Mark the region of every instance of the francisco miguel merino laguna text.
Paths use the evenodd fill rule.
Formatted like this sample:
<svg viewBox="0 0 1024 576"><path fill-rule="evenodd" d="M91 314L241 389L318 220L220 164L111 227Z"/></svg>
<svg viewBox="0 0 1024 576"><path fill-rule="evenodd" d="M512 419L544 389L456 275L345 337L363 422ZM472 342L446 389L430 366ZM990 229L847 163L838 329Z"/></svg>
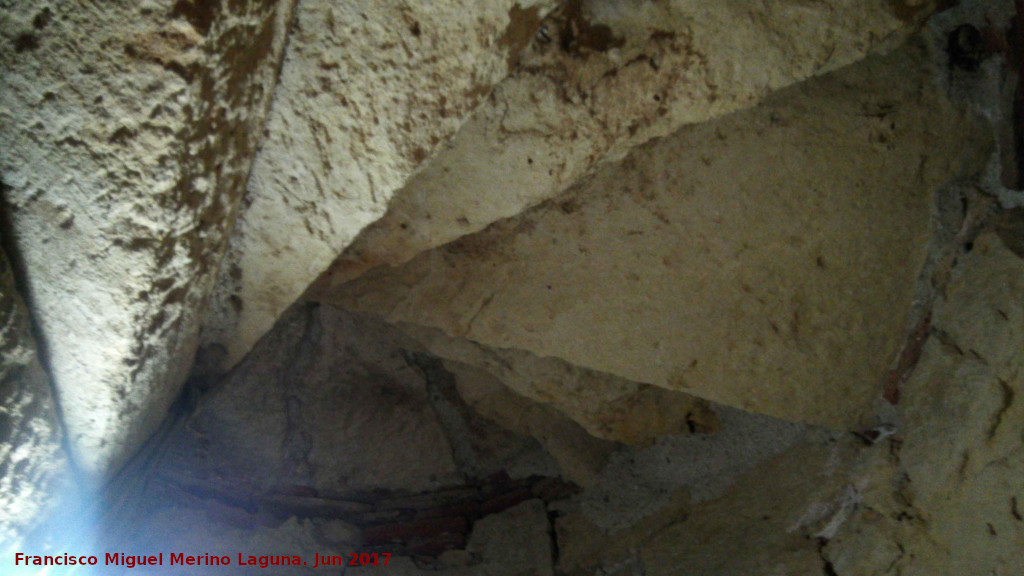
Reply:
<svg viewBox="0 0 1024 576"><path fill-rule="evenodd" d="M93 555L81 556L68 554L37 556L17 552L15 556L15 566L56 566L99 565L99 558ZM262 568L281 566L289 566L308 565L297 555L245 555L237 553L237 566L258 566ZM133 568L137 566L163 566L165 562L164 552L153 555L131 555L123 553L105 553L103 565L112 565ZM226 555L221 556L208 554L194 555L187 555L183 553L168 553L168 565L209 566L232 566L231 556ZM316 555L316 565L331 565L330 560L337 557Z"/></svg>

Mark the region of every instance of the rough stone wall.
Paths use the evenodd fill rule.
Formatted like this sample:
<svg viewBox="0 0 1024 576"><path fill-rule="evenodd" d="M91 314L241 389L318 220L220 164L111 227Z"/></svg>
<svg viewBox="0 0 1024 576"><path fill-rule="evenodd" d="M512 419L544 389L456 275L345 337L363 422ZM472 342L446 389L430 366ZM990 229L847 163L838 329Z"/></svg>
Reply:
<svg viewBox="0 0 1024 576"><path fill-rule="evenodd" d="M555 561L553 533L560 517L592 535L631 527L638 522L661 526L678 517L681 507L719 497L733 481L795 445L821 434L804 426L714 405L716 427L660 437L651 445L628 447L596 438L551 407L514 392L485 369L430 356L415 340L379 320L324 305L293 308L231 375L203 397L143 459L134 461L125 479L133 495L108 541L152 551L171 544L181 549L231 552L238 547L261 545L268 549L308 554L312 542L326 542L320 552L341 549L395 553L393 570L415 572L441 570L456 574L516 574L524 564L546 572ZM514 532L490 531L510 517L518 518ZM603 402L615 407L617 387L611 386ZM576 380L572 374L553 371L546 378ZM181 529L190 523L204 526L198 531ZM576 534L559 542L576 545ZM280 544L266 544L276 534Z"/></svg>
<svg viewBox="0 0 1024 576"><path fill-rule="evenodd" d="M543 375L547 388L533 391L505 384L490 371L456 361L435 359L418 341L379 320L325 306L292 309L234 372L200 400L184 426L170 442L172 452L161 468L170 481L187 484L241 485L255 491L310 490L322 495L344 495L371 490L429 490L506 471L516 477L560 472L563 477L580 485L590 484L603 467L620 439L651 445L655 433L639 430L648 419L642 408L655 402L635 383L574 370L565 364L520 360L524 375ZM663 405L656 409L675 424L662 435L713 431L713 410L689 396L664 392ZM587 410L581 400L567 407L568 394L560 390L572 385L586 393ZM543 389L556 390L553 402ZM622 422L612 422L613 414L623 415Z"/></svg>
<svg viewBox="0 0 1024 576"><path fill-rule="evenodd" d="M1024 521L1019 503L1024 501L1024 374L1020 371L1024 361L1024 259L1010 251L994 232L988 231L973 241L970 252L961 257L935 313L934 328L912 379L905 386L902 428L906 430L899 459L908 479L907 491L922 532L907 552L934 551L935 558L906 573L1019 573L1024 571L1024 559L1019 552L1024 544ZM841 558L846 565L860 562L854 549ZM914 565L912 556L900 560Z"/></svg>
<svg viewBox="0 0 1024 576"><path fill-rule="evenodd" d="M0 249L0 511L0 551L5 554L19 545L23 537L44 522L57 502L61 480L66 476L68 463L61 444L63 436L48 378L40 363L35 341L31 331L29 314L16 290L14 276L5 253Z"/></svg>
<svg viewBox="0 0 1024 576"><path fill-rule="evenodd" d="M886 437L846 435L803 444L765 464L731 488L726 496L687 510L686 519L654 532L640 527L602 537L595 531L570 530L580 522L567 518L559 545L566 550L613 550L612 554L567 554L561 568L565 574L585 574L599 566L638 564L645 574L678 574L680 565L696 573L733 576L753 573L859 575L907 574L912 575L1017 574L1024 570L1024 561L1019 552L1024 542L1024 525L1020 505L1024 484L1021 453L1024 448L1024 416L1019 399L1023 384L1020 373L1024 312L1024 260L1007 249L993 232L985 232L955 269L946 296L937 303L933 327L919 365L906 385L896 427L886 430ZM633 548L617 550L613 542L632 541Z"/></svg>
<svg viewBox="0 0 1024 576"><path fill-rule="evenodd" d="M234 219L276 72L292 5L291 0L239 0L203 2L161 0L92 3L4 1L0 8L0 166L8 230L26 273L27 296L48 351L48 360L74 459L88 474L99 477L117 468L160 422L191 367L202 310Z"/></svg>

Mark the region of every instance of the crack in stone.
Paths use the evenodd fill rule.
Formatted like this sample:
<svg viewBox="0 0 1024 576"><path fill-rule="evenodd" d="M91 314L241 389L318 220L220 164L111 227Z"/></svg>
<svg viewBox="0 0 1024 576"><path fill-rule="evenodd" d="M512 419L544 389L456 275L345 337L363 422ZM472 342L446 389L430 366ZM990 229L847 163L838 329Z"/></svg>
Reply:
<svg viewBox="0 0 1024 576"><path fill-rule="evenodd" d="M424 378L428 396L428 401L437 418L451 449L452 457L461 473L469 477L479 477L480 471L472 441L471 425L469 421L472 416L459 395L456 388L453 375L445 369L441 360L424 354L410 351L403 351L403 355L407 363L420 371Z"/></svg>
<svg viewBox="0 0 1024 576"><path fill-rule="evenodd" d="M322 349L321 341L322 331L316 312L318 305L307 305L304 311L304 329L287 366L280 373L280 380L278 387L283 393L282 403L285 407L285 437L284 442L286 458L294 463L294 470L308 484L313 476L309 456L311 451L310 432L303 427L305 409L301 397L294 389L303 383L293 381L295 375L311 373L309 366L315 362L318 351Z"/></svg>
<svg viewBox="0 0 1024 576"><path fill-rule="evenodd" d="M1011 407L1014 401L1015 393L1013 389L1005 380L999 378L997 379L1001 392L1002 405L997 413L993 418L991 426L987 433L987 438L989 441L993 440L999 427L1002 425L1004 417Z"/></svg>

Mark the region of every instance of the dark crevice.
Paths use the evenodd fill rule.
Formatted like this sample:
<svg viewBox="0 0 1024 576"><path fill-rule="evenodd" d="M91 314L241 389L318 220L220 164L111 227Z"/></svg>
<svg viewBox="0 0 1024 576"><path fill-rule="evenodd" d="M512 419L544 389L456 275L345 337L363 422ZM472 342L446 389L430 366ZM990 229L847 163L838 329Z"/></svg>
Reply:
<svg viewBox="0 0 1024 576"><path fill-rule="evenodd" d="M295 376L311 373L311 365L316 362L318 351L323 348L321 343L323 331L317 312L318 304L312 303L304 305L303 314L304 328L286 367L280 372L278 388L283 394L282 403L285 407L285 457L292 465L297 477L292 480L308 485L311 481L311 473L308 457L311 449L310 432L306 429L304 416L305 409L302 404L302 395L295 389L302 387L301 377Z"/></svg>
<svg viewBox="0 0 1024 576"><path fill-rule="evenodd" d="M989 55L984 49L983 34L974 26L970 24L963 24L955 29L948 35L946 50L950 65L971 72L977 71L983 59Z"/></svg>
<svg viewBox="0 0 1024 576"><path fill-rule="evenodd" d="M910 378L920 358L926 341L934 335L941 345L963 356L963 351L948 334L931 325L932 312L937 298L944 297L949 283L963 256L970 254L974 247L974 242L982 232L993 228L998 231L1002 213L994 197L975 183L957 191L954 197L947 198L947 204L960 203L953 222L941 223L933 221L933 252L918 281L927 283L929 289L915 310L911 328L905 337L903 347L893 367L887 374L882 384L882 398L894 405L899 403L901 386ZM948 229L943 234L942 228Z"/></svg>
<svg viewBox="0 0 1024 576"><path fill-rule="evenodd" d="M453 460L462 474L469 478L474 478L479 476L475 460L475 451L472 445L469 420L466 407L463 406L456 387L453 375L444 368L442 360L426 354L404 350L403 356L408 365L418 370L423 376L428 397L428 403L433 411L450 445Z"/></svg>
<svg viewBox="0 0 1024 576"><path fill-rule="evenodd" d="M488 436L489 431L495 431L495 426L480 415L467 404L457 389L455 375L447 370L442 359L423 353L404 350L403 355L408 365L418 370L424 378L429 404L436 417L451 447L453 459L460 471L470 482L488 475L483 459L484 448L479 445L479 439Z"/></svg>
<svg viewBox="0 0 1024 576"><path fill-rule="evenodd" d="M21 53L38 49L40 45L39 39L37 35L32 33L24 33L17 36L13 42L15 51L17 53Z"/></svg>
<svg viewBox="0 0 1024 576"><path fill-rule="evenodd" d="M817 551L822 563L822 572L824 576L838 576L833 564L827 557L825 553L825 548L829 541L825 538L818 538L817 547Z"/></svg>
<svg viewBox="0 0 1024 576"><path fill-rule="evenodd" d="M208 34L215 20L221 4L221 0L178 0L172 9L171 14L174 17L184 17L198 32L204 36Z"/></svg>
<svg viewBox="0 0 1024 576"><path fill-rule="evenodd" d="M267 87L270 95L267 99L264 110L261 110L263 121L259 130L255 131L256 137L253 142L251 156L248 169L244 180L246 184L246 192L243 192L242 204L239 208L239 213L245 210L245 199L255 163L255 159L259 154L269 132L268 126L272 110L278 94L277 88L281 79L292 37L298 26L298 0L289 3L290 15L285 19L286 23L284 27L284 38L282 43L281 52L278 56L273 79Z"/></svg>
<svg viewBox="0 0 1024 576"><path fill-rule="evenodd" d="M1011 407L1014 401L1015 395L1013 388L1008 383L1001 379L997 379L1000 387L1002 404L999 410L993 419L992 424L987 433L987 439L991 441L995 436L998 429L1002 423L1005 415Z"/></svg>
<svg viewBox="0 0 1024 576"><path fill-rule="evenodd" d="M145 507L143 495L149 493L155 470L160 463L169 445L169 440L185 421L188 413L182 408L186 391L176 400L168 414L160 425L111 477L103 490L104 509L99 521L109 530L126 522L133 523L141 520Z"/></svg>
<svg viewBox="0 0 1024 576"><path fill-rule="evenodd" d="M556 511L548 510L547 514L548 520L548 528L551 545L551 560L552 566L557 566L560 555L559 545L557 535L556 524L557 518L561 515Z"/></svg>

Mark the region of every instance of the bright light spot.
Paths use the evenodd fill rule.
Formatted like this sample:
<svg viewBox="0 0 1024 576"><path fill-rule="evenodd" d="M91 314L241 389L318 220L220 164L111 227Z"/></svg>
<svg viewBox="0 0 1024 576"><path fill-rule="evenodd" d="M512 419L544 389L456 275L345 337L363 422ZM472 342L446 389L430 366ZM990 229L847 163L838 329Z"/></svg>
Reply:
<svg viewBox="0 0 1024 576"><path fill-rule="evenodd" d="M98 525L98 498L95 493L84 488L83 484L69 479L57 501L54 512L45 524L20 542L5 543L4 549L0 551L0 574L14 576L89 576L103 573L104 555L97 549ZM64 565L52 565L42 566L25 563L25 557L37 556L50 557L64 564L65 554L69 557L95 556L97 560L96 566ZM20 565L15 565L18 553L22 554Z"/></svg>

